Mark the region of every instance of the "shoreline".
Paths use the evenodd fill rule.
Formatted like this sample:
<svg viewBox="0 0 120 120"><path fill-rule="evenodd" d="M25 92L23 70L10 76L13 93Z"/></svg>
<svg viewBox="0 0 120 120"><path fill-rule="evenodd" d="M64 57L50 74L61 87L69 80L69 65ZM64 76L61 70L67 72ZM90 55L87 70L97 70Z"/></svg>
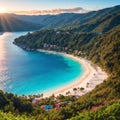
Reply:
<svg viewBox="0 0 120 120"><path fill-rule="evenodd" d="M75 81L67 85L65 85L62 87L61 87L54 91L50 91L49 93L44 93L44 97L48 97L52 95L53 93L56 97L57 96L60 94L67 96L66 92L67 93L69 90L69 95L75 95L80 96L85 94L89 92L95 88L96 86L97 85L101 83L106 79L107 79L108 76L106 72L102 71L102 69L101 68L97 66L93 66L90 61L87 60L83 58L69 54L60 52L45 50L41 49L37 49L38 52L42 52L52 54L56 54L66 57L70 58L78 62L80 63L78 64L82 64L83 68L84 66L85 71L82 76L83 77L79 76L74 80ZM72 89L77 88L77 90L75 91ZM82 90L80 90L80 88L85 88Z"/></svg>

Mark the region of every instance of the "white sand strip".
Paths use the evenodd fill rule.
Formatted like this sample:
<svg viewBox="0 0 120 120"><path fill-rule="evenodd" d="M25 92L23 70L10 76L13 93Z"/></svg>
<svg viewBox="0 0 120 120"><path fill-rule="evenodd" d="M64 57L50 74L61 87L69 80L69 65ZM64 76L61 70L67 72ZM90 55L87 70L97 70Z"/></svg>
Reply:
<svg viewBox="0 0 120 120"><path fill-rule="evenodd" d="M58 52L51 51L38 49L37 51L42 52L46 52L52 54L58 54L63 56L68 57L77 61L81 64L82 64L85 69L85 72L81 78L81 76L74 80L74 82L64 86L61 88L57 90L53 91L49 93L45 93L44 96L44 97L48 97L52 95L53 93L56 96L60 94L65 95L67 94L65 93L69 91L71 92L67 95L76 95L80 96L89 92L96 87L96 85L100 84L101 83L106 79L107 79L108 75L104 71L103 72L101 68L97 66L93 66L91 62L83 58L74 56L69 54ZM78 89L75 91L72 90L75 88L81 88L81 87L85 89L83 90Z"/></svg>

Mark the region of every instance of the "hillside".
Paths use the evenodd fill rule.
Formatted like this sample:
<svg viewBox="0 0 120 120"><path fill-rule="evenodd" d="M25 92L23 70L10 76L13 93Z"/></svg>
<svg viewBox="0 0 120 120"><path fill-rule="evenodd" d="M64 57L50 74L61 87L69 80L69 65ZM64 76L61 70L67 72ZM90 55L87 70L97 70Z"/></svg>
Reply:
<svg viewBox="0 0 120 120"><path fill-rule="evenodd" d="M14 17L10 14L0 14L0 31L3 32L19 31L27 31L36 30L41 28L41 26L42 25L33 23L29 22L26 22L18 19Z"/></svg>
<svg viewBox="0 0 120 120"><path fill-rule="evenodd" d="M117 26L110 31L104 34L99 36L92 41L91 42L89 46L89 51L87 51L87 55L89 59L93 60L95 63L99 64L102 68L105 67L103 68L108 68L109 72L115 74L120 75L120 68L119 70L120 64L120 25ZM92 52L89 52L90 51Z"/></svg>
<svg viewBox="0 0 120 120"><path fill-rule="evenodd" d="M37 31L31 34L29 32L27 35L23 36L20 37L15 39L14 44L18 44L16 45L20 46L25 49L29 48L30 49L39 49L37 48L43 49L47 49L59 51L64 51L65 46L67 48L66 52L70 53L68 52L76 50L82 50L82 48L85 49L82 46L86 44L88 42L94 37L98 35L99 34L93 33L76 33L72 32L70 33L66 31L60 30L62 31L58 30L60 31L52 30L40 30L42 31ZM51 45L56 45L56 47L49 47ZM46 46L44 45L48 45L48 47L44 47Z"/></svg>
<svg viewBox="0 0 120 120"><path fill-rule="evenodd" d="M85 24L80 26L80 27L73 28L71 31L77 32L81 32L79 31L84 32L91 32L91 31L100 33L109 31L110 30L115 27L115 26L120 25L120 11L117 12L113 14L110 14L105 16L101 16L101 18L98 18L91 21Z"/></svg>

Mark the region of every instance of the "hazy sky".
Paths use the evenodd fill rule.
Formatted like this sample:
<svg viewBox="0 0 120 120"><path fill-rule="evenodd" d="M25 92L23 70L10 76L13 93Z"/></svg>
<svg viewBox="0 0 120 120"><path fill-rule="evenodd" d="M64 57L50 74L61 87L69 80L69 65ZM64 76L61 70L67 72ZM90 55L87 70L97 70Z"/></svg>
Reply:
<svg viewBox="0 0 120 120"><path fill-rule="evenodd" d="M68 8L81 7L88 10L95 10L116 5L120 5L120 0L0 0L0 9L4 11L6 10L7 11L25 10L46 10L50 9L63 8Z"/></svg>

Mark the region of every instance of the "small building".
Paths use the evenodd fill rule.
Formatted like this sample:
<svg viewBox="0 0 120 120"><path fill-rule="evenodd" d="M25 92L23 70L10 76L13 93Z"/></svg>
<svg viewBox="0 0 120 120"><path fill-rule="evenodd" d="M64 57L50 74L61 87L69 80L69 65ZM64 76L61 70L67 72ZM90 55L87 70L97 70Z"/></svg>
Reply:
<svg viewBox="0 0 120 120"><path fill-rule="evenodd" d="M49 110L53 108L53 106L51 105L45 105L45 110Z"/></svg>

